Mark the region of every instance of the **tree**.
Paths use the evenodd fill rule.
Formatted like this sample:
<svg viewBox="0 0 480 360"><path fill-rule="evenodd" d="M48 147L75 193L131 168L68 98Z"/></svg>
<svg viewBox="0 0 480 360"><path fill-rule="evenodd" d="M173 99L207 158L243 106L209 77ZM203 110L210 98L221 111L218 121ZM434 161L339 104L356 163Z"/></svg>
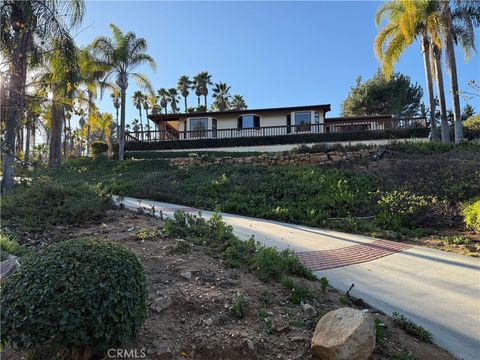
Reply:
<svg viewBox="0 0 480 360"><path fill-rule="evenodd" d="M218 109L219 111L223 111L229 108L230 104L229 105L230 99L230 93L229 95L230 86L223 82L220 82L216 84L215 83L213 88L214 108Z"/></svg>
<svg viewBox="0 0 480 360"><path fill-rule="evenodd" d="M9 191L13 189L14 183L14 153L16 136L15 132L21 116L24 112L24 98L27 74L28 61L32 54L44 43L50 44L50 39L70 39L69 29L81 22L84 12L84 4L83 0L63 1L58 0L42 1L27 1L3 0L0 12L0 22L2 26L0 37L2 44L2 54L9 62L9 75L8 106L6 124L6 131L4 140L5 148L2 167L3 173L1 187L3 191Z"/></svg>
<svg viewBox="0 0 480 360"><path fill-rule="evenodd" d="M211 77L213 77L205 71L201 72L194 77L194 85L198 99L198 105L200 105L200 96L204 96L204 105L206 109L207 107L207 103L208 87L212 85Z"/></svg>
<svg viewBox="0 0 480 360"><path fill-rule="evenodd" d="M125 136L125 117L126 93L129 77L132 76L139 86L153 92L151 84L145 75L133 71L143 64L149 65L154 71L156 68L156 64L153 58L146 53L147 49L147 44L145 39L137 37L132 31L125 34L115 25L110 25L114 39L103 36L96 38L92 45L102 63L107 66L108 70L103 81L106 82L110 77L115 76L117 85L120 89L121 97L120 130L119 134L119 160L124 160Z"/></svg>
<svg viewBox="0 0 480 360"><path fill-rule="evenodd" d="M466 104L463 109L462 115L462 119L465 120L469 118L475 114L475 110L473 106L469 104Z"/></svg>
<svg viewBox="0 0 480 360"><path fill-rule="evenodd" d="M157 91L157 98L159 99L160 103L160 107L164 109L166 115L168 112L168 98L169 94L167 90L168 89L162 88Z"/></svg>
<svg viewBox="0 0 480 360"><path fill-rule="evenodd" d="M247 105L243 97L244 96L242 96L238 94L234 94L231 99L230 104L230 108L236 110L243 110L247 109Z"/></svg>
<svg viewBox="0 0 480 360"><path fill-rule="evenodd" d="M409 77L399 73L395 73L388 81L380 70L378 71L373 78L362 83L361 76L357 78L356 85L352 87L348 95L343 102L341 106L343 116L355 116L381 114L403 117L416 116L420 111L420 103L423 93L421 87L416 84L411 84Z"/></svg>
<svg viewBox="0 0 480 360"><path fill-rule="evenodd" d="M192 89L192 82L187 75L182 75L179 79L177 84L177 88L180 93L184 99L184 109L185 113L187 113L188 107L187 98L189 94L189 90Z"/></svg>
<svg viewBox="0 0 480 360"><path fill-rule="evenodd" d="M437 23L438 17L436 11L430 11L426 8L420 11L418 5L424 6L428 1L395 0L386 2L377 10L376 17L376 23L379 27L385 17L388 23L380 30L375 40L374 47L377 58L381 61L383 73L388 79L393 71L393 67L407 47L411 45L417 37L420 37L421 49L424 62L424 67L426 82L426 88L429 106L429 111L430 123L432 134L432 139L438 139L438 134L435 117L435 103L433 89L432 70L430 48L432 41L438 45L441 45L436 30L438 27Z"/></svg>
<svg viewBox="0 0 480 360"><path fill-rule="evenodd" d="M180 98L178 94L178 90L176 88L172 88L168 90L168 102L170 102L172 113L177 113L178 111L178 103L180 99Z"/></svg>
<svg viewBox="0 0 480 360"><path fill-rule="evenodd" d="M132 97L132 100L134 105L137 109L139 113L140 121L140 129L142 133L142 139L143 137L143 130L142 111L142 107L143 103L145 100L145 95L140 91L135 91Z"/></svg>
<svg viewBox="0 0 480 360"><path fill-rule="evenodd" d="M112 99L113 104L116 111L116 119L115 121L117 134L118 137L120 132L119 129L119 118L120 98L120 90L119 88L115 86L112 90L111 95L110 95Z"/></svg>

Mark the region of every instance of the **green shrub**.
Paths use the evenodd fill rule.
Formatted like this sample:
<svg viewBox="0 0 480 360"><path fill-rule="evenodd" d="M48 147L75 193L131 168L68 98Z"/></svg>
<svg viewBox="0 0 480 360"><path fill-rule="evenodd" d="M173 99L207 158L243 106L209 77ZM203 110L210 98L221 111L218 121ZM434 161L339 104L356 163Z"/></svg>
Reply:
<svg viewBox="0 0 480 360"><path fill-rule="evenodd" d="M465 138L473 140L474 139L480 139L480 114L475 114L463 122L464 134Z"/></svg>
<svg viewBox="0 0 480 360"><path fill-rule="evenodd" d="M13 234L9 234L1 230L0 235L0 261L6 260L9 254L14 255L18 257L24 256L30 252L27 248L19 244L17 240Z"/></svg>
<svg viewBox="0 0 480 360"><path fill-rule="evenodd" d="M248 302L244 295L239 293L237 294L236 294L233 300L232 305L230 309L230 314L234 317L238 319L240 319L244 318L247 312Z"/></svg>
<svg viewBox="0 0 480 360"><path fill-rule="evenodd" d="M463 236L455 235L451 236L446 236L442 238L443 242L447 244L461 245L465 245L470 243L470 240L467 238Z"/></svg>
<svg viewBox="0 0 480 360"><path fill-rule="evenodd" d="M146 317L146 281L142 266L137 257L124 246L116 243L92 239L74 239L52 245L26 257L22 263L21 269L9 277L1 284L2 295L1 302L1 340L22 349L27 349L41 345L47 345L57 349L67 349L73 354L87 354L93 350L101 352L134 338Z"/></svg>
<svg viewBox="0 0 480 360"><path fill-rule="evenodd" d="M95 141L90 144L90 147L93 155L96 156L103 155L101 154L106 154L108 150L108 145L106 142L102 141Z"/></svg>
<svg viewBox="0 0 480 360"><path fill-rule="evenodd" d="M329 282L327 278L325 277L321 277L323 278L320 278L321 289L323 292L327 292L326 291L329 285Z"/></svg>
<svg viewBox="0 0 480 360"><path fill-rule="evenodd" d="M5 225L19 230L36 232L44 230L54 225L79 224L96 219L101 218L105 213L110 204L110 197L99 188L79 183L61 183L46 177L34 179L30 185L19 187L13 191L3 196L1 218L5 221Z"/></svg>
<svg viewBox="0 0 480 360"><path fill-rule="evenodd" d="M397 151L406 153L417 154L421 154L444 153L454 151L463 151L467 150L480 151L480 147L478 144L470 143L454 144L456 143L445 143L438 141L415 142L407 141L399 142L401 141L393 141L385 147L392 151Z"/></svg>
<svg viewBox="0 0 480 360"><path fill-rule="evenodd" d="M380 210L377 216L377 220L381 225L390 227L398 231L402 226L418 225L428 222L432 215L432 208L438 201L435 197L427 196L417 195L408 191L398 191L394 191L385 193L378 199L378 203Z"/></svg>
<svg viewBox="0 0 480 360"><path fill-rule="evenodd" d="M315 298L315 294L311 290L310 288L299 283L294 281L291 277L284 277L282 281L282 285L287 289L291 291L288 299L291 303L295 304L299 304L304 301L311 300Z"/></svg>
<svg viewBox="0 0 480 360"><path fill-rule="evenodd" d="M463 216L465 224L476 232L480 232L480 198L476 198L472 200L464 207L463 212Z"/></svg>
<svg viewBox="0 0 480 360"><path fill-rule="evenodd" d="M190 243L182 239L178 239L170 246L169 251L170 253L179 254L185 254L190 252L192 247Z"/></svg>
<svg viewBox="0 0 480 360"><path fill-rule="evenodd" d="M394 325L404 330L419 340L423 342L432 343L432 337L431 333L427 330L420 326L415 324L414 322L400 314L396 312L393 312L392 317Z"/></svg>

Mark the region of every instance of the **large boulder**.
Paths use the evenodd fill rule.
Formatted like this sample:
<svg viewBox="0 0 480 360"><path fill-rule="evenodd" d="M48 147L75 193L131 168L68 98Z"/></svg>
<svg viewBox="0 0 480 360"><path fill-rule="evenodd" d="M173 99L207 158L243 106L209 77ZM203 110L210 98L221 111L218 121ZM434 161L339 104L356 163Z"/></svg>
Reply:
<svg viewBox="0 0 480 360"><path fill-rule="evenodd" d="M324 315L317 324L312 340L311 349L315 357L322 360L367 360L371 355L375 346L375 326L373 318L364 312L351 308L340 308Z"/></svg>

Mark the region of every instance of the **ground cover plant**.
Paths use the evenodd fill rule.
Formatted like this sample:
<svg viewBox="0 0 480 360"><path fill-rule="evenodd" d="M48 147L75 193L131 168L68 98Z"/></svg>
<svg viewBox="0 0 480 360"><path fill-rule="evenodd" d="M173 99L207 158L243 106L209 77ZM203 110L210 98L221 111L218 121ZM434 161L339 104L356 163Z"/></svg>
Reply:
<svg viewBox="0 0 480 360"><path fill-rule="evenodd" d="M113 346L117 346L135 337L146 316L146 283L142 266L137 257L125 247L117 243L91 239L74 239L55 244L30 255L23 259L21 268L2 283L1 316L1 341L22 349L30 349L40 346L47 346L55 352L62 351L73 359L89 359L95 353L101 353Z"/></svg>

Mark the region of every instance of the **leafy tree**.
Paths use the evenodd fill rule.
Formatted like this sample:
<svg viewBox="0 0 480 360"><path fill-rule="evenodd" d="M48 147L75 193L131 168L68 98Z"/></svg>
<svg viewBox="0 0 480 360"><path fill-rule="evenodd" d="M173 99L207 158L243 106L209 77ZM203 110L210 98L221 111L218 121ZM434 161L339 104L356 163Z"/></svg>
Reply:
<svg viewBox="0 0 480 360"><path fill-rule="evenodd" d="M394 74L388 81L381 71L378 71L373 78L362 83L361 77L358 77L355 85L341 105L343 116L355 116L379 114L389 114L400 117L414 116L420 112L420 103L423 93L422 88L416 84L411 84L409 77L399 73Z"/></svg>
<svg viewBox="0 0 480 360"><path fill-rule="evenodd" d="M467 104L466 106L465 104L462 115L463 120L465 120L469 118L475 114L475 110L473 106L469 104Z"/></svg>
<svg viewBox="0 0 480 360"><path fill-rule="evenodd" d="M156 64L153 58L146 53L147 49L147 44L145 39L137 37L132 31L125 34L115 25L111 23L110 27L112 31L113 38L102 36L98 37L93 41L92 46L98 56L101 63L108 67L104 82L113 76L116 78L116 83L120 89L121 97L121 104L119 142L119 160L124 160L125 136L125 119L126 91L128 87L128 80L131 75L137 83L137 85L153 93L153 89L150 82L146 76L134 70L142 65L147 64L154 70L156 69Z"/></svg>

